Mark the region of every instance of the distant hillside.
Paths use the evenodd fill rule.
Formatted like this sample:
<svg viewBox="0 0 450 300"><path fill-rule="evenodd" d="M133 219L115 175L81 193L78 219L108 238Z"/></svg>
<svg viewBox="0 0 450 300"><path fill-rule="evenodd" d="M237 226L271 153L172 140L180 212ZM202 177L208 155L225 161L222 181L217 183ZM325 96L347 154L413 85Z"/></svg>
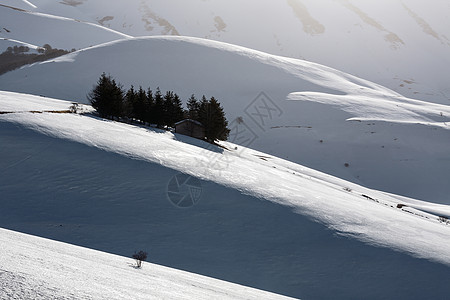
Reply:
<svg viewBox="0 0 450 300"><path fill-rule="evenodd" d="M15 230L129 257L136 250L148 250L150 262L298 298L317 299L445 298L449 291L450 262L449 225L439 220L438 215L450 216L450 207L419 201L366 188L252 149L229 143L217 147L198 140L164 131L104 120L88 115L37 112L66 110L71 103L37 96L0 92L0 106L11 113L0 114L0 227ZM74 292L84 294L92 285L83 283L95 270L99 292L111 284L113 290L128 291L122 280L132 280L135 270L129 266L133 261L94 254L81 260L86 252L30 238L30 242L41 245L28 250L27 238L7 239L11 234L0 231L0 241L6 254L0 255L0 285L13 282L13 290L32 292L54 290L57 295L64 294L73 286ZM175 292L176 287L166 289L158 284L160 267L144 264L143 277L129 285L139 291L139 285L150 294L167 291ZM181 296L189 296L191 291L204 289L200 283L192 287ZM195 201L195 205L180 205L182 199ZM80 285L72 285L74 275ZM54 263L46 263L49 254ZM58 287L66 277L61 291ZM86 271L86 265L96 269ZM173 281L181 278L174 274Z"/></svg>
<svg viewBox="0 0 450 300"><path fill-rule="evenodd" d="M125 0L112 2L108 0L84 1L66 1L32 0L35 9L25 3L20 5L38 11L88 21L134 36L161 35L177 35L192 36L227 42L274 54L304 59L332 67L386 86L408 97L450 105L450 91L447 76L450 65L450 8L449 0L435 0L430 4L424 1L409 1L393 0L389 1L369 0L362 1L348 0L268 0L264 1L252 0L227 2L195 0L186 1L166 0ZM6 1L18 3L22 1Z"/></svg>
<svg viewBox="0 0 450 300"><path fill-rule="evenodd" d="M4 39L14 40L25 43L41 46L45 44L50 44L53 48L64 49L78 49L106 42L128 37L127 35L99 26L101 25L83 22L68 18L39 13L35 13L4 5L2 1L0 4L0 39L0 52L4 51L10 46Z"/></svg>
<svg viewBox="0 0 450 300"><path fill-rule="evenodd" d="M447 158L450 151L449 126L450 110L448 106L432 104L405 98L391 90L333 69L309 62L276 56L228 44L200 39L181 37L151 37L122 40L75 52L57 59L27 67L0 76L0 89L24 92L87 103L86 97L102 72L109 73L127 88L132 84L164 90L173 90L186 101L192 93L209 97L214 96L222 103L230 123L230 140L328 173L370 187L433 202L448 203L450 188L446 180L446 174L450 172L450 164Z"/></svg>
<svg viewBox="0 0 450 300"><path fill-rule="evenodd" d="M46 44L44 49L43 47L35 49L30 53L30 48L26 46L18 46L8 47L7 50L0 54L0 75L18 68L25 65L43 61L61 56L70 52L65 50L59 49L53 49L50 45Z"/></svg>
<svg viewBox="0 0 450 300"><path fill-rule="evenodd" d="M0 251L0 298L5 299L118 299L180 299L207 300L215 298L235 300L240 299L292 299L286 297L218 280L149 263L144 263L143 269L136 269L133 261L129 258L114 255L18 233L0 228L0 240L2 244ZM46 276L41 276L44 271Z"/></svg>

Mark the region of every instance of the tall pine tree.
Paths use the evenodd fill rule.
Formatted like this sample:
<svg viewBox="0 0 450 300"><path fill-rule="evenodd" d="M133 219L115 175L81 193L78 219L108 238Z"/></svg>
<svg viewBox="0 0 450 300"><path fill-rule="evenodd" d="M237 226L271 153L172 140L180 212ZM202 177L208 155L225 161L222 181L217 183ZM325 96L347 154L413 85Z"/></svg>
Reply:
<svg viewBox="0 0 450 300"><path fill-rule="evenodd" d="M171 127L177 122L183 119L184 114L183 112L182 103L178 95L171 91L168 91L164 97L164 124L169 126Z"/></svg>
<svg viewBox="0 0 450 300"><path fill-rule="evenodd" d="M140 87L136 94L136 103L135 110L136 118L140 120L141 122L145 123L146 119L147 101L147 96L145 90L144 90L141 85Z"/></svg>
<svg viewBox="0 0 450 300"><path fill-rule="evenodd" d="M129 118L131 119L135 119L137 118L135 113L136 99L136 91L134 90L134 86L132 85L125 95L124 100L124 115Z"/></svg>
<svg viewBox="0 0 450 300"><path fill-rule="evenodd" d="M196 99L194 94L192 94L187 103L187 118L194 120L198 120L200 105L199 101Z"/></svg>
<svg viewBox="0 0 450 300"><path fill-rule="evenodd" d="M152 90L149 87L147 91L145 110L145 121L151 124L156 122L155 121L154 104L154 99Z"/></svg>
<svg viewBox="0 0 450 300"><path fill-rule="evenodd" d="M110 75L103 73L96 84L88 95L87 97L93 107L98 113L102 117L113 118L115 117L120 118L123 114L123 91L121 86L115 82Z"/></svg>
<svg viewBox="0 0 450 300"><path fill-rule="evenodd" d="M183 104L180 98L177 94L174 94L173 103L174 110L173 111L173 122L172 127L173 125L173 124L182 120L183 120L184 116Z"/></svg>
<svg viewBox="0 0 450 300"><path fill-rule="evenodd" d="M213 97L208 101L204 95L201 101L199 110L198 121L205 126L205 135L207 140L212 143L217 139L220 140L226 140L229 134L228 123L225 116L223 109L218 101Z"/></svg>
<svg viewBox="0 0 450 300"><path fill-rule="evenodd" d="M161 92L159 88L160 87L158 87L155 93L154 100L154 107L153 111L154 115L154 122L157 126L158 127L162 127L164 124L164 100Z"/></svg>

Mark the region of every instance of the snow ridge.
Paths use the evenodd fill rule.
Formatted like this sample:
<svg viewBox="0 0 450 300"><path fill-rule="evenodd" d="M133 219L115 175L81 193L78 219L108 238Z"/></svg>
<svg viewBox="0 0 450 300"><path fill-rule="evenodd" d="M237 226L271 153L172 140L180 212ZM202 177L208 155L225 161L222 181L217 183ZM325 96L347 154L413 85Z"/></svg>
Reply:
<svg viewBox="0 0 450 300"><path fill-rule="evenodd" d="M35 9L38 7L36 6L29 1L27 0L21 0L24 2L28 5Z"/></svg>
<svg viewBox="0 0 450 300"><path fill-rule="evenodd" d="M272 55L238 46L204 39L185 37L143 37L109 42L81 50L59 58L1 75L0 88L18 92L22 92L87 103L86 95L103 72L109 73L127 89L130 85L173 90L183 99L188 99L192 94L216 97L222 104L232 127L239 124L233 120L242 120L247 127L248 139L255 149L373 188L432 202L447 203L450 187L442 181L450 167L446 159L450 145L445 142L449 137L450 110L448 106L429 103L404 97L389 89L331 68L306 61ZM277 111L276 115L262 119L255 109L265 100L259 97L264 96ZM411 168L426 171L411 178ZM195 72L195 76L186 76L187 69ZM346 163L356 168L345 168Z"/></svg>
<svg viewBox="0 0 450 300"><path fill-rule="evenodd" d="M1 194L7 196L1 201L0 222L2 227L34 234L127 256L137 249L149 250L151 260L157 263L295 297L347 299L352 296L376 299L409 295L423 297L431 295L437 299L448 293L445 280L450 276L450 247L447 242L449 225L439 220L437 216L450 216L449 206L430 203L373 190L255 150L228 142L221 143L221 147L214 147L202 141L160 130L103 120L93 116L64 113L72 103L43 97L0 91L0 107L8 108L9 112L0 114L0 134L5 142L0 146ZM203 198L193 208L178 209L166 199L170 178L179 172L201 180ZM14 274L4 274L18 284L7 289L17 290L22 282L37 291L44 293L58 285L58 277L46 283L32 279L43 277L18 273L13 260L1 255L0 268ZM114 285L118 277L107 281ZM81 292L86 287L75 284ZM328 289L317 289L324 284ZM342 269L348 274L341 277Z"/></svg>
<svg viewBox="0 0 450 300"><path fill-rule="evenodd" d="M220 184L284 205L290 206L323 222L335 230L343 234L355 236L364 241L408 252L417 256L438 261L450 265L450 248L446 242L448 228L439 224L437 217L425 215L421 218L403 214L397 209L398 201L386 194L356 185L250 149L241 149L242 152L226 151L222 154L218 153L206 157L202 155L203 148L177 141L177 137L170 133L161 133L144 130L125 124L113 122L107 122L93 118L74 115L48 114L7 114L1 117L4 121L24 124L45 134L82 143L127 156L156 163L205 180L212 180ZM429 207L428 212L435 211L443 215L450 215L449 207L415 200L413 207ZM16 94L2 92L0 99L10 107L15 103ZM363 194L375 199L383 199L383 206L377 201L360 202ZM209 165L210 160L227 161L226 165ZM229 149L242 148L242 146L229 143L223 143ZM270 161L266 163L254 157L270 157ZM416 228L420 228L421 236L415 236ZM358 192L346 193L345 187ZM24 105L28 97L23 97L20 105ZM141 147L134 148L138 140ZM257 177L250 175L254 173L261 174ZM120 140L115 139L117 135L122 136ZM360 220L364 214L364 223ZM29 98L33 103L35 97ZM274 178L278 178L278 182L274 182ZM406 205L408 200L404 198Z"/></svg>
<svg viewBox="0 0 450 300"><path fill-rule="evenodd" d="M0 228L0 241L2 245L0 252L0 299L52 299L150 299L214 299L293 299L290 298L198 275L145 262L142 269L136 269L132 259L23 234Z"/></svg>

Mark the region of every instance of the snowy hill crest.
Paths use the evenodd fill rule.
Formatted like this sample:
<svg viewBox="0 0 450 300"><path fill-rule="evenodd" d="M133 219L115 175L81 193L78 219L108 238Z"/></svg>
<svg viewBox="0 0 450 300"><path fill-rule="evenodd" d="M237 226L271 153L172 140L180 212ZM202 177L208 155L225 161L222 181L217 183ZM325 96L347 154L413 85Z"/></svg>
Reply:
<svg viewBox="0 0 450 300"><path fill-rule="evenodd" d="M131 36L181 35L205 38L226 42L285 56L305 59L341 70L386 86L406 96L443 104L449 104L449 92L445 81L450 43L450 25L448 20L449 8L447 0L435 0L431 6L418 1L385 1L381 3L375 0L361 2L348 0L330 1L289 0L285 1L270 0L266 1L248 0L244 5L240 2L201 1L197 0L188 2L152 0L115 1L113 5L107 0L87 1L61 1L35 0L36 11L100 24ZM33 9L23 2L4 0L3 4L17 6L22 3L21 8Z"/></svg>
<svg viewBox="0 0 450 300"><path fill-rule="evenodd" d="M148 250L152 262L296 297L345 298L356 295L377 298L396 295L434 295L438 298L446 293L450 250L446 241L450 227L438 219L439 215L450 215L449 206L429 203L366 188L275 157L269 154L227 143L212 152L204 142L166 132L74 114L23 112L39 110L62 111L72 103L28 95L0 92L0 104L11 112L0 116L0 135L5 142L0 149L3 158L0 162L1 176L0 194L8 196L1 201L0 226L92 248L128 256L137 248ZM180 210L167 200L168 184L180 172L201 180L202 197L194 207ZM0 269L11 270L11 265L0 260ZM227 164L209 164L224 157ZM328 289L317 289L325 283ZM371 276L362 276L368 269ZM14 276L14 282L22 282Z"/></svg>
<svg viewBox="0 0 450 300"><path fill-rule="evenodd" d="M448 128L450 112L448 106L408 99L389 89L328 67L305 61L276 56L238 46L196 38L178 37L142 37L111 42L75 52L57 59L5 74L1 77L0 88L87 103L86 96L102 72L107 72L127 88L131 85L173 90L183 99L189 98L191 94L214 96L221 102L231 124L236 124L233 120L242 120L248 127L248 137L253 148L371 187L433 202L447 203L448 185L442 181L449 167L444 161L449 147L445 142L448 138ZM282 116L258 120L255 103L262 91L274 105L274 113ZM410 167L427 171L411 178ZM194 76L185 76L186 72L195 72ZM345 162L354 167L345 168Z"/></svg>

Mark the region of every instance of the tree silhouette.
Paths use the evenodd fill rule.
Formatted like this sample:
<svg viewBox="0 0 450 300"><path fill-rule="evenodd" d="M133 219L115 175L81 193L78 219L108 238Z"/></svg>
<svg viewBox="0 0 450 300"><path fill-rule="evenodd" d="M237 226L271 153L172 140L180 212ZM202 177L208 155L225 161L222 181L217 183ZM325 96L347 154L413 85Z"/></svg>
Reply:
<svg viewBox="0 0 450 300"><path fill-rule="evenodd" d="M226 140L229 134L228 123L225 116L223 109L218 101L213 97L208 101L204 95L200 103L198 121L205 126L205 133L206 139L210 142L214 142L216 139L221 140Z"/></svg>
<svg viewBox="0 0 450 300"><path fill-rule="evenodd" d="M170 126L172 126L177 122L183 119L184 114L183 112L182 103L178 95L171 91L168 91L164 97L164 124Z"/></svg>
<svg viewBox="0 0 450 300"><path fill-rule="evenodd" d="M193 93L189 99L188 98L187 105L187 118L194 120L198 120L199 116L200 102L196 99L194 94Z"/></svg>
<svg viewBox="0 0 450 300"><path fill-rule="evenodd" d="M124 115L131 119L139 119L137 118L136 109L136 100L137 96L135 91L133 85L132 85L125 95L124 100L124 108L123 106L124 111Z"/></svg>
<svg viewBox="0 0 450 300"><path fill-rule="evenodd" d="M146 260L147 258L147 253L141 250L142 251L136 252L132 255L132 258L136 260L137 268L141 268L142 266L142 262Z"/></svg>
<svg viewBox="0 0 450 300"><path fill-rule="evenodd" d="M154 104L153 111L154 117L153 121L160 129L164 124L164 100L161 92L159 88L160 87L158 87L155 93L154 100Z"/></svg>
<svg viewBox="0 0 450 300"><path fill-rule="evenodd" d="M149 120L147 120L147 112L150 108L146 107L148 106L147 95L145 91L142 87L140 87L136 94L136 103L135 110L136 118L140 120L140 121L144 123Z"/></svg>
<svg viewBox="0 0 450 300"><path fill-rule="evenodd" d="M88 99L101 117L111 118L120 120L120 118L125 117L145 123L156 124L160 129L166 126L173 127L175 123L186 117L199 122L205 127L205 136L207 140L212 143L216 140L227 140L229 133L228 125L223 108L216 98L212 97L209 100L203 95L200 102L196 99L195 95L192 94L187 103L187 112L183 112L182 102L179 96L172 91L168 91L163 95L158 87L154 95L150 88L146 91L140 86L137 92L132 85L125 95L121 85L116 83L116 81L109 75L102 73L96 84L88 95Z"/></svg>
<svg viewBox="0 0 450 300"><path fill-rule="evenodd" d="M123 115L123 91L120 85L116 84L115 80L109 75L103 73L99 79L97 83L87 97L93 107L98 113L101 117L112 118L116 117L119 118Z"/></svg>

